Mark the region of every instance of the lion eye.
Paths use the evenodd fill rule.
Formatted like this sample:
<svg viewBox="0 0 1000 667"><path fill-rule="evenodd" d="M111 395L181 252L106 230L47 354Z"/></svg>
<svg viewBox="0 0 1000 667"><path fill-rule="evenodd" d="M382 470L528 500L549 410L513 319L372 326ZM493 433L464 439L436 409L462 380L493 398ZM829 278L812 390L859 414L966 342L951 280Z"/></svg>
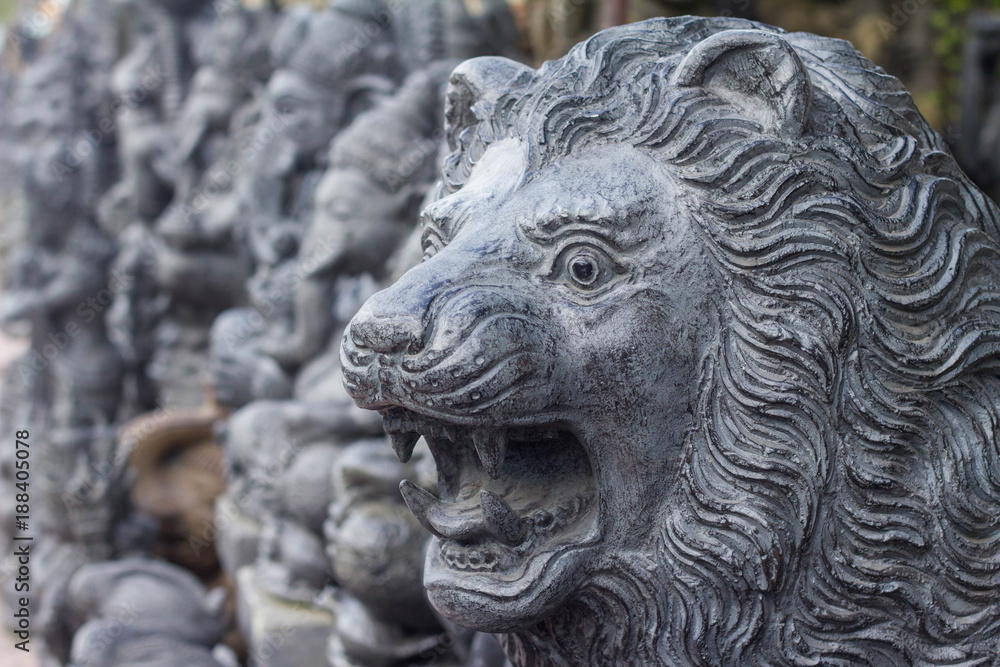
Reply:
<svg viewBox="0 0 1000 667"><path fill-rule="evenodd" d="M622 274L620 268L606 252L596 247L578 244L565 249L561 252L551 277L561 280L579 289L589 292L594 292L606 286Z"/></svg>
<svg viewBox="0 0 1000 667"><path fill-rule="evenodd" d="M422 261L427 261L438 253L445 245L438 234L428 228L423 231L422 242L423 256Z"/></svg>
<svg viewBox="0 0 1000 667"><path fill-rule="evenodd" d="M596 260L588 254L584 253L580 253L572 257L569 261L569 272L575 282L585 287L595 283L599 277L600 268Z"/></svg>

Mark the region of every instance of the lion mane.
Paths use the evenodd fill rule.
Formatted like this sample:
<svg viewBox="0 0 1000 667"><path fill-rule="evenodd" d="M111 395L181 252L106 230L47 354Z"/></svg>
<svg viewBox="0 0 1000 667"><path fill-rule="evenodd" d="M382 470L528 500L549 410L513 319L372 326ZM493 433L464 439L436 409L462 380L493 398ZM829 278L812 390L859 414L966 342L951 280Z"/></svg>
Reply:
<svg viewBox="0 0 1000 667"><path fill-rule="evenodd" d="M615 564L592 577L571 607L533 630L504 637L509 656L519 665L569 664L559 656L590 654L590 664L988 665L1000 652L1000 376L1000 233L997 208L970 183L899 83L844 42L736 19L656 19L605 31L537 70L523 70L495 100L448 108L448 155L439 191L457 192L488 145L509 136L524 140L536 168L587 143L622 142L667 164L702 203L695 223L725 287L721 332L702 366L698 422L686 441L686 458L669 511L661 506L652 553L614 555ZM780 35L800 58L812 83L802 134L783 137L740 115L734 104L705 88L672 86L670 77L693 46L716 33L735 29Z"/></svg>

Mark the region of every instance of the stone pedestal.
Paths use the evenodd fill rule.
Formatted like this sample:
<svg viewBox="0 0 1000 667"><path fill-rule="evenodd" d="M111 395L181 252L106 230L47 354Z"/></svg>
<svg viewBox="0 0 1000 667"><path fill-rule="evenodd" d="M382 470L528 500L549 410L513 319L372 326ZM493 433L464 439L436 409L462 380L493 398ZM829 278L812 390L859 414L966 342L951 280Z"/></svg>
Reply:
<svg viewBox="0 0 1000 667"><path fill-rule="evenodd" d="M249 667L324 667L327 661L317 662L318 656L325 656L327 644L334 627L334 616L330 611L307 603L295 603L280 599L261 589L255 581L253 565L241 567L236 574L238 589L237 621L247 643L249 651Z"/></svg>
<svg viewBox="0 0 1000 667"><path fill-rule="evenodd" d="M243 513L233 499L224 493L215 500L215 513L217 532L215 544L223 569L233 577L244 566L251 565L256 560L261 528L260 523Z"/></svg>

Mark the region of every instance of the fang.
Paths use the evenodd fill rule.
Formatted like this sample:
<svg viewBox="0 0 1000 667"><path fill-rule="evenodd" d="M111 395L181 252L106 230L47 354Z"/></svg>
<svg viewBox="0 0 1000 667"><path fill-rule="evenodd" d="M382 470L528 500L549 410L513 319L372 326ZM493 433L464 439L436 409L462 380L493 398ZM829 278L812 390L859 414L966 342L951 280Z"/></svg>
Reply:
<svg viewBox="0 0 1000 667"><path fill-rule="evenodd" d="M481 505L485 521L488 528L493 535L510 546L515 546L524 541L527 531L525 523L502 497L483 488L480 493Z"/></svg>
<svg viewBox="0 0 1000 667"><path fill-rule="evenodd" d="M508 440L506 430L489 430L481 429L474 432L472 438L476 450L484 469L493 480L498 478L505 458Z"/></svg>
<svg viewBox="0 0 1000 667"><path fill-rule="evenodd" d="M388 435L393 449L401 463L407 463L410 459L416 444L420 436L416 433L390 433Z"/></svg>

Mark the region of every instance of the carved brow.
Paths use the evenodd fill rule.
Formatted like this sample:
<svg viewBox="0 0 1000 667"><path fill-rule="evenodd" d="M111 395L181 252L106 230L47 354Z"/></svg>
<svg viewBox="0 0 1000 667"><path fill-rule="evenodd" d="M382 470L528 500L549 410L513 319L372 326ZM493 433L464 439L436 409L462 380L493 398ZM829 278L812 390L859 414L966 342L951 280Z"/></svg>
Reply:
<svg viewBox="0 0 1000 667"><path fill-rule="evenodd" d="M420 214L421 222L424 227L432 230L445 240L452 237L468 214L470 207L459 202L446 197L427 206Z"/></svg>
<svg viewBox="0 0 1000 667"><path fill-rule="evenodd" d="M584 231L597 234L613 242L611 231L626 226L625 217L617 214L607 215L600 215L585 213L572 214L568 213L558 213L556 214L546 214L538 217L523 226L523 230L527 236L539 241L548 241L556 238L561 235L574 231Z"/></svg>

